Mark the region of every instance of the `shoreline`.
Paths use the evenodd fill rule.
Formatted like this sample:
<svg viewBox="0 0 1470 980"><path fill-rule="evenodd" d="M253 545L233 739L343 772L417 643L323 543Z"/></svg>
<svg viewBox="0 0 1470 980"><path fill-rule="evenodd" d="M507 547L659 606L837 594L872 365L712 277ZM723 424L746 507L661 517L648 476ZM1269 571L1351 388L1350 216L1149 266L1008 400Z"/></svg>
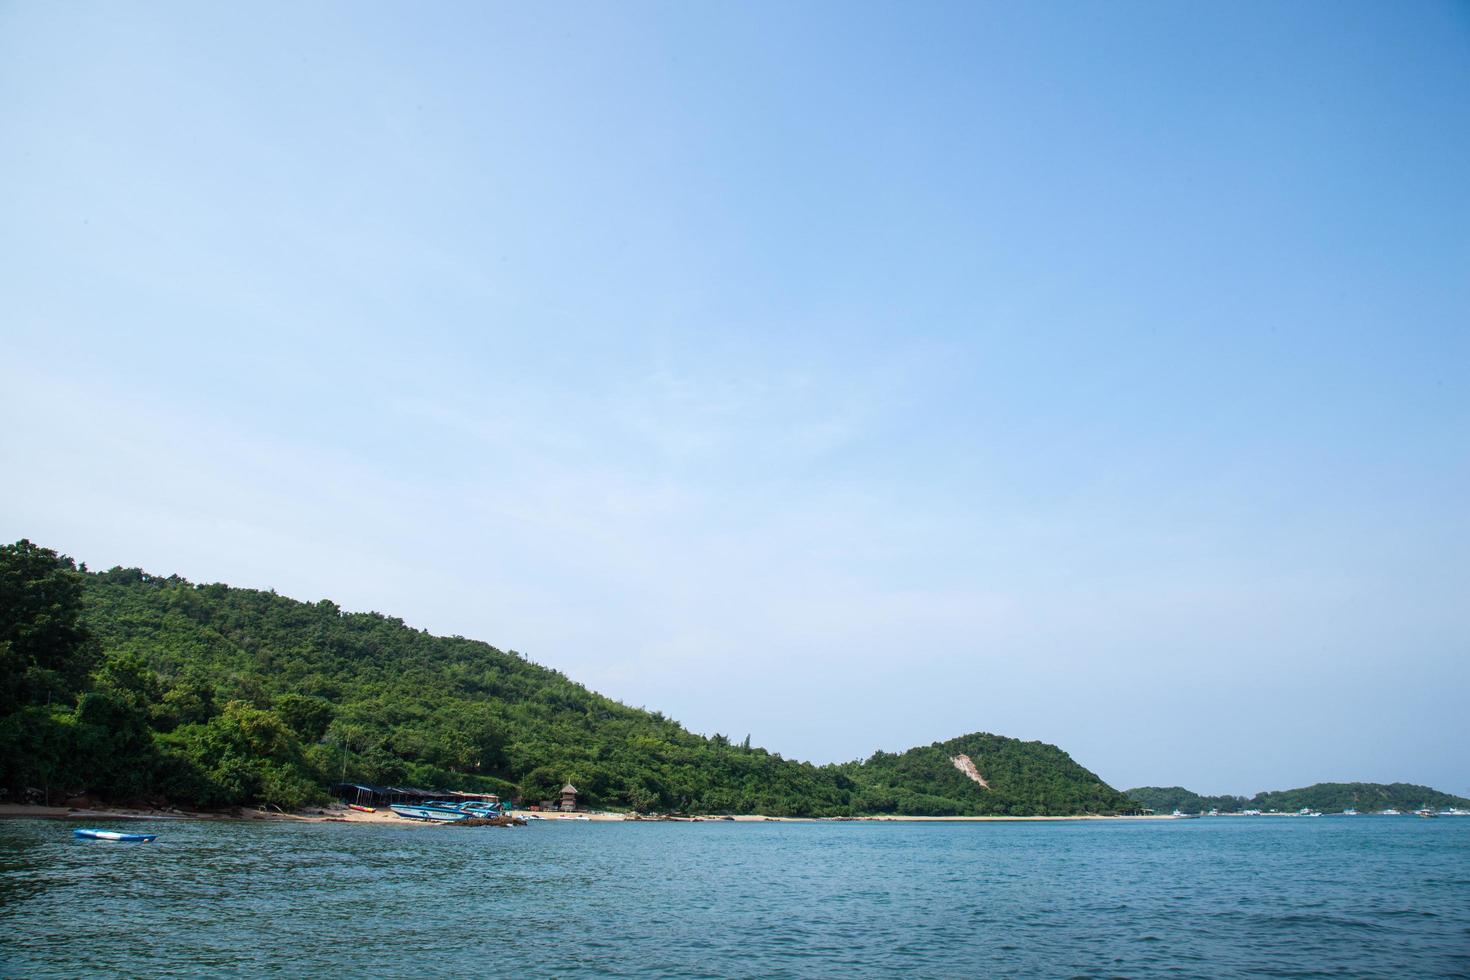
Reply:
<svg viewBox="0 0 1470 980"><path fill-rule="evenodd" d="M437 826L433 823L405 819L384 808L371 813L347 809L328 808L300 813L274 812L251 808L241 808L237 811L148 810L135 808L83 808L21 804L0 804L0 819L135 820L207 820L216 821L261 820L318 823L371 824L397 826ZM1138 821L1174 820L1179 818L1169 815L1113 816L1093 815L1041 816L919 816L879 815L852 817L780 817L755 814L687 817L641 817L619 812L585 812L577 814L516 810L511 813L518 818L557 821L639 823L852 823L867 822L900 823Z"/></svg>

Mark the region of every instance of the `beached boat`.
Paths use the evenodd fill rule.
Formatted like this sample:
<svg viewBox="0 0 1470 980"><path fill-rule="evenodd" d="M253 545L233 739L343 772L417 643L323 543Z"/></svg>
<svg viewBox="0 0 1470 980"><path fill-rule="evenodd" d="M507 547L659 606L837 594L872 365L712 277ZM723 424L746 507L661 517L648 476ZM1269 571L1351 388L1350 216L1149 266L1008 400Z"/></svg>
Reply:
<svg viewBox="0 0 1470 980"><path fill-rule="evenodd" d="M431 801L423 804L393 804L389 807L396 815L409 819L425 821L450 823L468 819L471 815L454 804L441 801Z"/></svg>
<svg viewBox="0 0 1470 980"><path fill-rule="evenodd" d="M504 811L500 804L480 801L457 804L457 808L467 813L473 817L486 818L494 818L502 815Z"/></svg>
<svg viewBox="0 0 1470 980"><path fill-rule="evenodd" d="M158 835L150 834L133 834L94 829L75 829L73 832L75 837L83 839L91 839L122 842L134 842L145 843L154 841Z"/></svg>
<svg viewBox="0 0 1470 980"><path fill-rule="evenodd" d="M348 808L355 811L371 813L377 812L375 808L356 804L350 803L347 804Z"/></svg>

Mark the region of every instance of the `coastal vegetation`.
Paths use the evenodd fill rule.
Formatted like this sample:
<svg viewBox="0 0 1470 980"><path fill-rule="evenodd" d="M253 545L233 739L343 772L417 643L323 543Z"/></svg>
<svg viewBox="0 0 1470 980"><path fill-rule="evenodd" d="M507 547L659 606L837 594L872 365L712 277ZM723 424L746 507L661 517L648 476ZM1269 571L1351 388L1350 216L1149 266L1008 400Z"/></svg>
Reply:
<svg viewBox="0 0 1470 980"><path fill-rule="evenodd" d="M1404 783L1353 783L1320 783L1295 789L1260 792L1249 798L1241 796L1201 796L1181 787L1140 787L1126 791L1127 795L1156 812L1170 812L1176 809L1186 813L1206 812L1214 808L1222 812L1239 812L1246 810L1292 812L1305 808L1326 813L1355 809L1363 813L1391 808L1406 811L1422 808L1470 808L1470 799L1441 792L1427 786Z"/></svg>
<svg viewBox="0 0 1470 980"><path fill-rule="evenodd" d="M854 783L861 787L852 802L855 809L864 813L884 813L942 815L1044 815L1057 812L1084 813L1134 812L1139 809L1055 746L978 733L896 754L878 752L865 762L850 767ZM975 760L983 767L984 789L954 762L959 757Z"/></svg>
<svg viewBox="0 0 1470 980"><path fill-rule="evenodd" d="M1186 813L1200 813L1215 809L1225 812L1237 812L1247 807L1248 801L1246 797L1225 795L1219 796L1203 796L1179 786L1166 787L1139 787L1127 790L1126 794L1155 812L1168 813L1177 810Z"/></svg>
<svg viewBox="0 0 1470 980"><path fill-rule="evenodd" d="M111 800L168 801L207 808L258 802L289 809L315 802L338 780L485 791L535 801L551 797L570 778L591 806L640 810L785 815L1027 815L1135 812L1140 806L1051 745L980 734L861 761L821 766L792 760L724 735L698 736L662 714L615 702L517 654L461 637L437 637L380 613L347 613L331 602L302 603L273 593L152 575L132 567L92 573L66 557L24 540L0 550L0 787L13 799L30 792L55 800L83 792ZM955 766L960 754L974 761L984 785Z"/></svg>

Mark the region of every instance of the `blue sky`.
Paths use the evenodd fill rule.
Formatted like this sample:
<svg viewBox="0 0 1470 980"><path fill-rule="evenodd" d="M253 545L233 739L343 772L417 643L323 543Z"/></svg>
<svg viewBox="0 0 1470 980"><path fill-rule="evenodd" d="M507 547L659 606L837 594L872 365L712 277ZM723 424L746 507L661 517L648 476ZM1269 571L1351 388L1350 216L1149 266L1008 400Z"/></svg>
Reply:
<svg viewBox="0 0 1470 980"><path fill-rule="evenodd" d="M513 647L611 696L796 757L828 762L984 730L1059 743L1115 785L1182 783L1206 792L1250 792L1329 779L1410 780L1470 792L1463 732L1470 663L1470 16L1459 4L796 4L338 5L34 4L0 6L0 460L0 537L31 537L99 567L120 563L398 614L414 625Z"/></svg>

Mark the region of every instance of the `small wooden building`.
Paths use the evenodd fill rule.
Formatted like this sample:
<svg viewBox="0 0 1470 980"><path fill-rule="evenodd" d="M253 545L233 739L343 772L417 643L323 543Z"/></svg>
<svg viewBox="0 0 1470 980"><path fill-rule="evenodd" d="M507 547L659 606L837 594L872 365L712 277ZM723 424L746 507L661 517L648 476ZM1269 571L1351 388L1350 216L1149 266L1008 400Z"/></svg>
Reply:
<svg viewBox="0 0 1470 980"><path fill-rule="evenodd" d="M577 809L576 799L578 791L569 781L561 788L560 795L559 809L563 812L573 812Z"/></svg>

